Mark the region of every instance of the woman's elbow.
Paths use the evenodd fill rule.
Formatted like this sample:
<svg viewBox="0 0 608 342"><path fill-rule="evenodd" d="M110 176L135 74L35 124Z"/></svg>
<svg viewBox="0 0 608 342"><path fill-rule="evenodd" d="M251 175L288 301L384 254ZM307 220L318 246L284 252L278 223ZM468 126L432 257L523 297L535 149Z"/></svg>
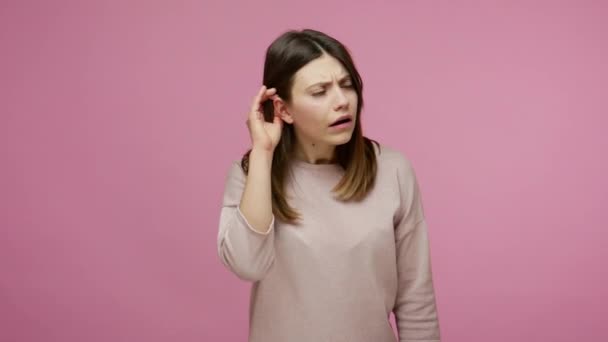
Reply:
<svg viewBox="0 0 608 342"><path fill-rule="evenodd" d="M243 258L245 257L238 258L233 255L225 248L220 248L220 258L225 267L233 273L239 278L246 281L254 282L262 280L266 275L274 263L274 253L268 253L257 258Z"/></svg>

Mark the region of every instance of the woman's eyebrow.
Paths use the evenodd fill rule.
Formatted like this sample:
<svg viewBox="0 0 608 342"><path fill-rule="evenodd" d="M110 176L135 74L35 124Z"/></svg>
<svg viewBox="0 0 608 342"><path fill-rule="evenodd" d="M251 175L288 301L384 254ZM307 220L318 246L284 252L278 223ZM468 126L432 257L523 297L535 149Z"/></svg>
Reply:
<svg viewBox="0 0 608 342"><path fill-rule="evenodd" d="M327 85L333 83L330 81L326 81L328 82L318 82L311 85L306 88L307 89L311 88L318 85ZM339 82L346 81L344 80L350 79L350 75L345 75L340 78Z"/></svg>

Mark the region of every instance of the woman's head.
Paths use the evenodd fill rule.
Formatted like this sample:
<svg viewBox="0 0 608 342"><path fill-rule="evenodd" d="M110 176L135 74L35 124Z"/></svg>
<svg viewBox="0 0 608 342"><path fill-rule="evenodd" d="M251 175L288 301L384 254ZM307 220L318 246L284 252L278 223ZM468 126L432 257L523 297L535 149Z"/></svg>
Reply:
<svg viewBox="0 0 608 342"><path fill-rule="evenodd" d="M376 174L376 156L372 142L378 143L363 136L362 132L361 113L363 108L362 81L348 50L342 43L326 34L315 30L305 29L300 31L290 30L277 37L267 49L264 67L263 84L268 88L276 88L277 99L266 101L263 106L265 120L271 122L276 112L284 122L281 138L274 151L272 166L272 190L273 212L277 218L286 221L294 221L300 216L286 201L283 185L290 165L294 159L325 160L338 164L346 171L341 180L333 189L339 200L362 200L373 186ZM344 127L329 127L338 119L344 115L350 115L351 124ZM243 171L248 171L249 150L242 159Z"/></svg>
<svg viewBox="0 0 608 342"><path fill-rule="evenodd" d="M270 88L277 88L278 100L264 104L264 112L266 120L271 121L276 112L286 124L280 143L285 142L290 148L290 157L294 158L298 155L307 159L316 159L335 158L334 147L348 143L353 135L361 135L361 129L358 118L363 107L362 82L359 74L346 47L335 39L321 32L308 29L300 31L288 31L277 38L267 50L264 71L263 84ZM351 122L346 128L329 126L344 115L350 116Z"/></svg>
<svg viewBox="0 0 608 342"><path fill-rule="evenodd" d="M325 52L321 57L316 58L298 70L294 76L290 91L290 102L285 101L280 97L274 101L274 109L287 124L291 125L296 137L296 143L294 155L306 155L306 159L313 160L332 158L335 147L346 143L351 139L356 122L358 102L359 97L355 89L350 75L338 60ZM345 125L331 125L338 122L345 122Z"/></svg>

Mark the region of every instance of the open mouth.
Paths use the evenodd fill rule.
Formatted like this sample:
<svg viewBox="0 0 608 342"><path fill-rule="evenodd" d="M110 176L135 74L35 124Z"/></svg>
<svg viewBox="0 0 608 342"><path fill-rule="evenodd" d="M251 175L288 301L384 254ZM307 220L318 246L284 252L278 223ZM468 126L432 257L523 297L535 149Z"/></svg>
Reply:
<svg viewBox="0 0 608 342"><path fill-rule="evenodd" d="M352 121L350 118L344 118L346 119L342 119L337 121L330 125L330 127L336 126L341 124L348 123Z"/></svg>

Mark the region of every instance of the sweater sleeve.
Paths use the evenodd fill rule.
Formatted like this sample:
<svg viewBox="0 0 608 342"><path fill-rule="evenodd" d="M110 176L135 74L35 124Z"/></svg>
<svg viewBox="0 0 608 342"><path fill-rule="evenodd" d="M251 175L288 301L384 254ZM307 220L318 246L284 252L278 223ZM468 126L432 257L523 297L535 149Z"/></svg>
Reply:
<svg viewBox="0 0 608 342"><path fill-rule="evenodd" d="M397 175L401 200L399 209L395 216L395 238L397 259L398 281L398 291L396 300L393 310L395 317L400 342L412 341L423 342L440 341L440 331L432 275L429 240L421 194L415 173L410 161L403 156L400 155L397 170Z"/></svg>
<svg viewBox="0 0 608 342"><path fill-rule="evenodd" d="M231 164L226 180L219 222L219 230L217 238L218 254L221 261L227 268L241 279L254 282L262 279L273 263L275 255L274 245L275 218L273 214L268 233L261 233L253 229L240 210L239 205L244 190L246 175L240 167L240 162L236 161Z"/></svg>

